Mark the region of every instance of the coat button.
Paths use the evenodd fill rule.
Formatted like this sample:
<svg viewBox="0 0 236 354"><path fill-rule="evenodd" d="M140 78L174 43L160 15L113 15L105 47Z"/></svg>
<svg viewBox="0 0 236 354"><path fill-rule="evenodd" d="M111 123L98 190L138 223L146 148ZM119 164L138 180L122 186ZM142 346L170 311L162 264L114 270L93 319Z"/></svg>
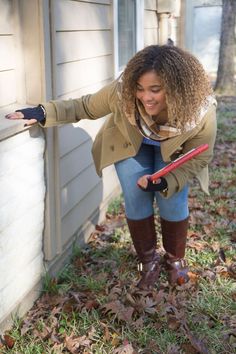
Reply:
<svg viewBox="0 0 236 354"><path fill-rule="evenodd" d="M126 141L123 145L124 148L127 148L128 147L128 143Z"/></svg>
<svg viewBox="0 0 236 354"><path fill-rule="evenodd" d="M114 149L114 145L111 145L110 147L111 151L114 151L115 147Z"/></svg>

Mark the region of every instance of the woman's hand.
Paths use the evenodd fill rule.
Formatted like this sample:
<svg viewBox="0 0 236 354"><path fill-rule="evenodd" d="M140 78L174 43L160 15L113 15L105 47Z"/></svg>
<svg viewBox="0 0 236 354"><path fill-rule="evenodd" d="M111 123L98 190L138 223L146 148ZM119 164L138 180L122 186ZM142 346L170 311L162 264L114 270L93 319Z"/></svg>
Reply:
<svg viewBox="0 0 236 354"><path fill-rule="evenodd" d="M29 126L38 122L42 122L45 118L45 111L43 107L44 106L39 105L39 106L31 108L27 108L18 110L14 112L10 113L5 116L5 118L12 120L23 119L25 120L25 126Z"/></svg>
<svg viewBox="0 0 236 354"><path fill-rule="evenodd" d="M162 191L168 188L166 180L162 177L157 180L152 182L150 179L150 175L144 175L138 179L137 184L142 190L147 192L156 191Z"/></svg>
<svg viewBox="0 0 236 354"><path fill-rule="evenodd" d="M145 175L141 177L140 177L137 182L137 184L140 188L145 190L147 188L148 184L148 178L150 178L150 175Z"/></svg>
<svg viewBox="0 0 236 354"><path fill-rule="evenodd" d="M20 111L16 112L13 112L6 115L5 118L9 119L10 120L14 120L25 119L24 116L24 114ZM29 126L36 123L37 121L37 120L33 118L31 119L26 119L24 126L25 124L25 126Z"/></svg>

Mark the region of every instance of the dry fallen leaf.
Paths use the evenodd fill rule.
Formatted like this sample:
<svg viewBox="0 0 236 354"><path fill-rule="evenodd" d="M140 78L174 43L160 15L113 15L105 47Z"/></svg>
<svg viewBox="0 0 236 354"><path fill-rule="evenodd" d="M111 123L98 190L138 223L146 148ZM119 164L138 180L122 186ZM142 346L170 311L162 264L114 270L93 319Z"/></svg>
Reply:
<svg viewBox="0 0 236 354"><path fill-rule="evenodd" d="M181 346L182 350L183 348L184 353L191 354L199 354L199 351L192 346L191 343L183 343Z"/></svg>
<svg viewBox="0 0 236 354"><path fill-rule="evenodd" d="M92 300L88 300L84 305L84 307L88 310L95 309L99 307L99 303L95 300L94 299Z"/></svg>
<svg viewBox="0 0 236 354"><path fill-rule="evenodd" d="M197 283L199 279L199 275L196 273L189 271L187 274L191 282L195 284Z"/></svg>
<svg viewBox="0 0 236 354"><path fill-rule="evenodd" d="M170 327L170 329L175 331L176 330L180 327L179 319L178 321L177 318L175 316L171 316L171 314L168 318L167 322L168 326L169 329Z"/></svg>
<svg viewBox="0 0 236 354"><path fill-rule="evenodd" d="M113 354L134 354L134 350L132 346L132 344L125 344L120 346L111 353Z"/></svg>
<svg viewBox="0 0 236 354"><path fill-rule="evenodd" d="M232 232L232 233L230 237L231 242L236 242L236 231Z"/></svg>
<svg viewBox="0 0 236 354"><path fill-rule="evenodd" d="M171 345L168 345L166 354L178 354L180 353L180 349L179 346L173 344L169 344Z"/></svg>
<svg viewBox="0 0 236 354"><path fill-rule="evenodd" d="M117 316L118 320L124 321L129 323L130 321L131 323L133 312L134 312L134 308L129 306L130 307L125 307L119 300L115 300L102 306L102 307L105 311L105 313L109 312Z"/></svg>
<svg viewBox="0 0 236 354"><path fill-rule="evenodd" d="M3 339L4 343L7 348L11 349L13 348L15 343L15 339L9 335L7 334L6 333L3 337Z"/></svg>
<svg viewBox="0 0 236 354"><path fill-rule="evenodd" d="M228 272L230 276L231 277L235 279L236 279L236 263L232 263L228 268Z"/></svg>
<svg viewBox="0 0 236 354"><path fill-rule="evenodd" d="M78 349L81 347L88 347L91 341L84 335L79 337L80 336L75 336L73 332L70 336L66 336L64 342L65 346L70 353L74 354L78 353Z"/></svg>

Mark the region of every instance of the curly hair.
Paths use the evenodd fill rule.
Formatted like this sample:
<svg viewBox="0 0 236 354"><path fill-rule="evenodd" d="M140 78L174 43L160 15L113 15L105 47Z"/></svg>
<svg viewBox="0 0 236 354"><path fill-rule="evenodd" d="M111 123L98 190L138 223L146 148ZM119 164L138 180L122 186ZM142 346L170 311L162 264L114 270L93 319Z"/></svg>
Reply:
<svg viewBox="0 0 236 354"><path fill-rule="evenodd" d="M161 80L166 93L166 99L168 115L168 123L184 132L186 123L192 122L196 122L202 105L206 102L206 98L213 92L209 81L207 75L198 59L188 52L177 47L165 45L151 45L138 52L128 63L124 71L122 81L122 103L124 111L127 115L131 115L135 108L136 86L139 79L142 75L149 71L154 70Z"/></svg>

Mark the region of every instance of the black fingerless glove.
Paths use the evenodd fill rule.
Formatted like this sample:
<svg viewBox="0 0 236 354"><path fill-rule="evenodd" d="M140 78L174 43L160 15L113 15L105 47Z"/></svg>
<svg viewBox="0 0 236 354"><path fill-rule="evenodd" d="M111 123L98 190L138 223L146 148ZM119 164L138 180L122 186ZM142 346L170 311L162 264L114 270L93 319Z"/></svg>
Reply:
<svg viewBox="0 0 236 354"><path fill-rule="evenodd" d="M38 105L37 107L21 109L20 110L16 110L16 112L20 112L24 115L23 119L27 119L27 120L31 119L35 119L39 122L42 122L46 117L46 113L44 108L42 105Z"/></svg>
<svg viewBox="0 0 236 354"><path fill-rule="evenodd" d="M162 191L166 190L168 186L167 183L166 179L162 177L160 177L161 182L159 183L154 183L149 179L148 178L148 183L146 188L144 188L139 185L138 185L143 191L148 192L155 191L153 192L158 191Z"/></svg>

